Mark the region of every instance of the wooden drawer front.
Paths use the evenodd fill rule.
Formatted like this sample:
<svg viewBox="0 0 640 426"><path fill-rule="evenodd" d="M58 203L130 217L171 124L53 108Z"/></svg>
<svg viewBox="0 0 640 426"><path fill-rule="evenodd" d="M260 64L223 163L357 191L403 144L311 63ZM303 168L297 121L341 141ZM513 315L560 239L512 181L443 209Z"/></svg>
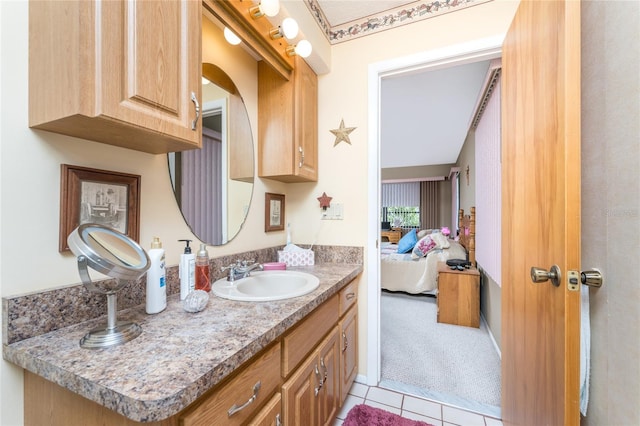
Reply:
<svg viewBox="0 0 640 426"><path fill-rule="evenodd" d="M350 282L347 286L342 289L339 294L340 300L340 308L339 315L342 316L350 307L356 303L357 299L357 284L355 280Z"/></svg>
<svg viewBox="0 0 640 426"><path fill-rule="evenodd" d="M295 368L319 342L324 335L337 323L339 304L338 295L335 295L306 317L307 318L283 339L282 376L286 378Z"/></svg>
<svg viewBox="0 0 640 426"><path fill-rule="evenodd" d="M252 415L259 408L271 397L280 385L280 347L277 343L245 367L240 367L241 372L228 382L224 383L210 395L203 397L203 402L192 410L181 417L183 426L198 425L237 425L244 424ZM247 403L246 407L229 416L229 410L233 407L240 407ZM259 381L259 390L255 393L256 398L250 402L254 394L254 388Z"/></svg>
<svg viewBox="0 0 640 426"><path fill-rule="evenodd" d="M438 305L437 322L473 327L479 328L480 311L479 290L479 275L477 273L446 273L440 272L438 276Z"/></svg>

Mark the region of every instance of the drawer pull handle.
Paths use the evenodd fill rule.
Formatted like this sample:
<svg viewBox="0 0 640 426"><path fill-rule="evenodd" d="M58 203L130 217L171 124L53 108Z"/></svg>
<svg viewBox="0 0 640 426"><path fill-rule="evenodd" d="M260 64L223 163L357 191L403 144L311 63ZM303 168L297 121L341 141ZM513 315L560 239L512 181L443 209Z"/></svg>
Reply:
<svg viewBox="0 0 640 426"><path fill-rule="evenodd" d="M346 299L349 300L353 299L355 297L355 293L353 292L351 292L346 294Z"/></svg>
<svg viewBox="0 0 640 426"><path fill-rule="evenodd" d="M239 406L235 403L228 411L228 417L230 417L236 413L242 410L248 406L256 400L261 386L261 382L259 380L253 387L253 395L243 404Z"/></svg>
<svg viewBox="0 0 640 426"><path fill-rule="evenodd" d="M324 383L324 382L321 377L318 367L318 366L316 363L314 370L318 384L318 386L314 388L314 395L317 397Z"/></svg>
<svg viewBox="0 0 640 426"><path fill-rule="evenodd" d="M343 347L342 352L345 352L347 350L348 346L348 339L345 332L343 330L342 334L343 340Z"/></svg>

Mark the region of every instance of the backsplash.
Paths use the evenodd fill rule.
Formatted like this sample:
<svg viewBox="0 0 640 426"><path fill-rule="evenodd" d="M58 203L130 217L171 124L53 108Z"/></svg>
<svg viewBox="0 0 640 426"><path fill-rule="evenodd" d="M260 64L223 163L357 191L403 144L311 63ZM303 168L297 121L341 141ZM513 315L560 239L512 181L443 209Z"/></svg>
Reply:
<svg viewBox="0 0 640 426"><path fill-rule="evenodd" d="M81 284L75 284L33 293L2 298L2 308L3 344L10 344L75 324L106 315L107 308L106 297L90 292ZM283 247L279 246L214 258L210 260L212 282L225 275L221 268L241 260L252 260L262 263L277 261L277 251ZM363 264L363 248L347 246L314 246L315 263L342 263ZM140 279L125 286L118 293L118 310L123 310L145 303L145 295L146 279L144 274ZM178 266L166 267L167 295L179 293L180 289Z"/></svg>

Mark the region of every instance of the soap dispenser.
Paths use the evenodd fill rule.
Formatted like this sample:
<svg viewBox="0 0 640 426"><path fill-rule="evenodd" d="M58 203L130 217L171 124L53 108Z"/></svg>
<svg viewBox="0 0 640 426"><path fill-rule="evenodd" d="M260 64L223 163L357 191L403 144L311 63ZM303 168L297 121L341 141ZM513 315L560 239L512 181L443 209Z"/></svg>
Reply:
<svg viewBox="0 0 640 426"><path fill-rule="evenodd" d="M178 240L179 242L185 242L185 246L184 251L180 258L179 268L180 290L180 300L184 300L189 293L195 289L195 255L192 251L190 245L191 240L186 239Z"/></svg>
<svg viewBox="0 0 640 426"><path fill-rule="evenodd" d="M147 272L146 281L146 310L147 314L154 314L163 311L166 307L166 288L165 265L165 252L159 237L154 237L151 245L151 249L147 252L151 262L150 267Z"/></svg>
<svg viewBox="0 0 640 426"><path fill-rule="evenodd" d="M211 290L209 259L208 253L206 249L206 244L201 244L200 249L197 254L196 259L195 266L196 264L195 272L196 270L195 289L198 290L203 290L207 292Z"/></svg>

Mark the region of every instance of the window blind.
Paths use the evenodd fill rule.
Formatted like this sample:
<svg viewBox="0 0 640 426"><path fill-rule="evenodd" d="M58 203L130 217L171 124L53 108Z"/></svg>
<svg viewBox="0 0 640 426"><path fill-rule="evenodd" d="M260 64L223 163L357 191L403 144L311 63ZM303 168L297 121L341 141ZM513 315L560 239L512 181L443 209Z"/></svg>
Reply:
<svg viewBox="0 0 640 426"><path fill-rule="evenodd" d="M396 206L405 207L420 207L420 182L404 182L402 183L383 183L381 186L381 193L382 207L392 207Z"/></svg>
<svg viewBox="0 0 640 426"><path fill-rule="evenodd" d="M476 192L476 261L497 284L501 286L501 160L500 145L501 137L500 78L499 76L492 93L487 103L486 108L478 124L475 135Z"/></svg>

